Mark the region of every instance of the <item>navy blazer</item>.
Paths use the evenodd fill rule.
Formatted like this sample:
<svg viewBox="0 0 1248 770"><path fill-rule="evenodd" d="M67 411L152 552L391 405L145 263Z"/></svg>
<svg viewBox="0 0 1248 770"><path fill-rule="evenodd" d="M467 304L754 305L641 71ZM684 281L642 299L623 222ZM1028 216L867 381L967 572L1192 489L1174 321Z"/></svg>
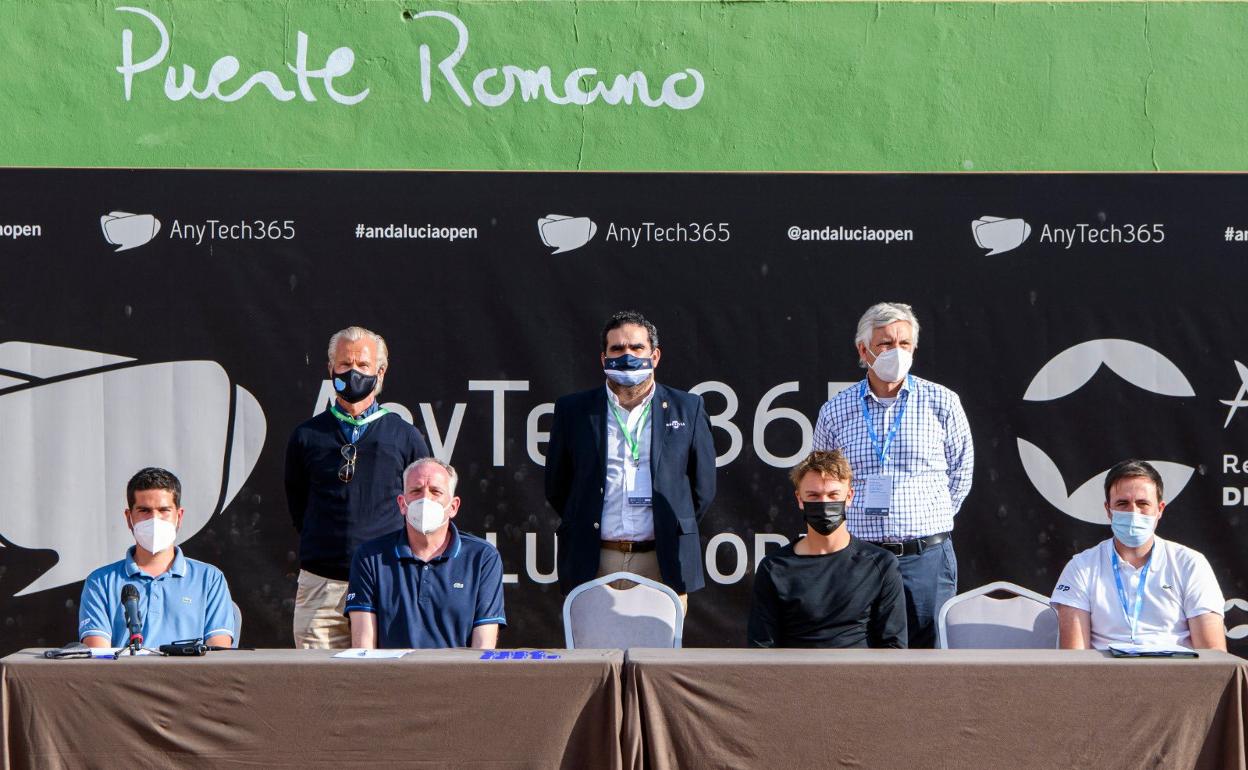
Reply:
<svg viewBox="0 0 1248 770"><path fill-rule="evenodd" d="M664 583L682 594L704 587L703 559L698 524L715 495L716 453L702 397L656 383L650 418L651 432L650 462L653 487L653 513L657 555ZM599 565L601 520L605 493L608 402L604 385L560 398L555 405L545 469L546 498L562 519L557 531L557 563L560 588L565 594L578 585L596 577Z"/></svg>

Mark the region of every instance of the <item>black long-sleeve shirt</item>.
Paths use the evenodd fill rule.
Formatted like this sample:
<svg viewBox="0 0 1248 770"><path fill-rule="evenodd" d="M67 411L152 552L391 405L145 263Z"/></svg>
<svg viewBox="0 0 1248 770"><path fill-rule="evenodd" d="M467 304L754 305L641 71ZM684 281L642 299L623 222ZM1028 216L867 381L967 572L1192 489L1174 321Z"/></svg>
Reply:
<svg viewBox="0 0 1248 770"><path fill-rule="evenodd" d="M345 460L341 451L347 440L333 414L327 410L300 424L293 432L286 450L285 483L289 513L300 536L300 567L325 578L347 581L352 557L359 545L401 527L403 518L396 501L402 490L402 470L413 461L430 455L422 433L393 412L372 423L357 442L357 462L351 482L340 482L338 473Z"/></svg>
<svg viewBox="0 0 1248 770"><path fill-rule="evenodd" d="M896 557L887 551L851 536L848 547L830 554L804 556L794 552L794 544L788 545L763 560L755 577L754 598L748 625L748 646L755 647L830 648L871 647L905 648L907 644L906 609L901 575Z"/></svg>

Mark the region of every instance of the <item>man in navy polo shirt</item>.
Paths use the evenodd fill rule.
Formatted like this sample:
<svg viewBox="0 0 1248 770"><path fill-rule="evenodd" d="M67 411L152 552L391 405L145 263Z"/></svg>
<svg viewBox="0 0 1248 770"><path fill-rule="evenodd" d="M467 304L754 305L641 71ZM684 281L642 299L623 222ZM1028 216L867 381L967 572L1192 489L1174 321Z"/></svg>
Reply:
<svg viewBox="0 0 1248 770"><path fill-rule="evenodd" d="M352 560L345 612L350 619L352 642L354 648L438 648L467 647L491 649L496 646L500 625L506 625L503 602L501 559L496 549L483 539L461 533L452 523L461 502L454 494L458 476L451 466L433 458L423 458L409 465L402 474L403 494L396 499L405 523L402 529L362 544Z"/></svg>
<svg viewBox="0 0 1248 770"><path fill-rule="evenodd" d="M133 584L139 591L138 609L145 646L152 647L188 639L202 639L209 645L230 647L235 637L233 605L226 579L216 567L184 556L175 543L185 510L180 507L181 483L171 472L160 468L145 468L132 477L127 486L126 521L136 540L124 559L94 570L85 581L80 601L79 639L89 647L124 647L129 637L120 597L123 585Z"/></svg>

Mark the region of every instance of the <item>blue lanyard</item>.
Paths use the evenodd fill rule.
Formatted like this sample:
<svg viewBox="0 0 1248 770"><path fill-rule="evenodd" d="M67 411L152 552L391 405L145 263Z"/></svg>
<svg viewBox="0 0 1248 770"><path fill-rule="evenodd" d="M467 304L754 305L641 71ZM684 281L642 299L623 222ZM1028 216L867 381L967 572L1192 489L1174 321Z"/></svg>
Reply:
<svg viewBox="0 0 1248 770"><path fill-rule="evenodd" d="M1131 641L1135 644L1140 614L1142 607L1145 586L1145 582L1151 563L1152 553L1141 570L1137 581L1135 601L1133 611L1128 611L1128 603L1120 571L1120 561L1115 549L1111 553L1116 585L1121 607L1130 626ZM1109 547L1114 548L1112 542Z"/></svg>
<svg viewBox="0 0 1248 770"><path fill-rule="evenodd" d="M859 403L870 440L879 460L881 473L884 471L889 459L888 453L892 443L897 435L908 400L908 392L905 388L898 392L900 403L892 426L882 443L877 432L874 427L866 402L867 398L867 383L865 379L860 385L860 392ZM909 376L905 383L909 386Z"/></svg>

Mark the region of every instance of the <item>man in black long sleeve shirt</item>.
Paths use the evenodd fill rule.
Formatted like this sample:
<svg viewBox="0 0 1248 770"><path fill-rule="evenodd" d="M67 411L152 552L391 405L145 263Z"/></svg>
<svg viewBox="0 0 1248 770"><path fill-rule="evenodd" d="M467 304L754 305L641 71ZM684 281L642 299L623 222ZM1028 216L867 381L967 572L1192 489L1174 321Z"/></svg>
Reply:
<svg viewBox="0 0 1248 770"><path fill-rule="evenodd" d="M328 347L328 368L337 395L325 411L300 424L291 435L286 451L285 482L289 512L300 537L300 569L292 623L296 648L347 648L351 642L351 631L344 611L351 560L359 545L401 527L403 519L396 502L402 491L402 471L412 463L430 454L421 431L376 403L388 365L388 351L383 337L365 328L353 326L332 335Z"/></svg>
<svg viewBox="0 0 1248 770"><path fill-rule="evenodd" d="M904 590L896 556L883 549L851 536L844 526L844 507L852 497L852 475L847 459L838 451L815 451L790 472L798 505L807 523L807 536L762 560L755 577L754 598L748 625L748 642L750 647L816 647L820 648L879 647L905 648L907 636Z"/></svg>

